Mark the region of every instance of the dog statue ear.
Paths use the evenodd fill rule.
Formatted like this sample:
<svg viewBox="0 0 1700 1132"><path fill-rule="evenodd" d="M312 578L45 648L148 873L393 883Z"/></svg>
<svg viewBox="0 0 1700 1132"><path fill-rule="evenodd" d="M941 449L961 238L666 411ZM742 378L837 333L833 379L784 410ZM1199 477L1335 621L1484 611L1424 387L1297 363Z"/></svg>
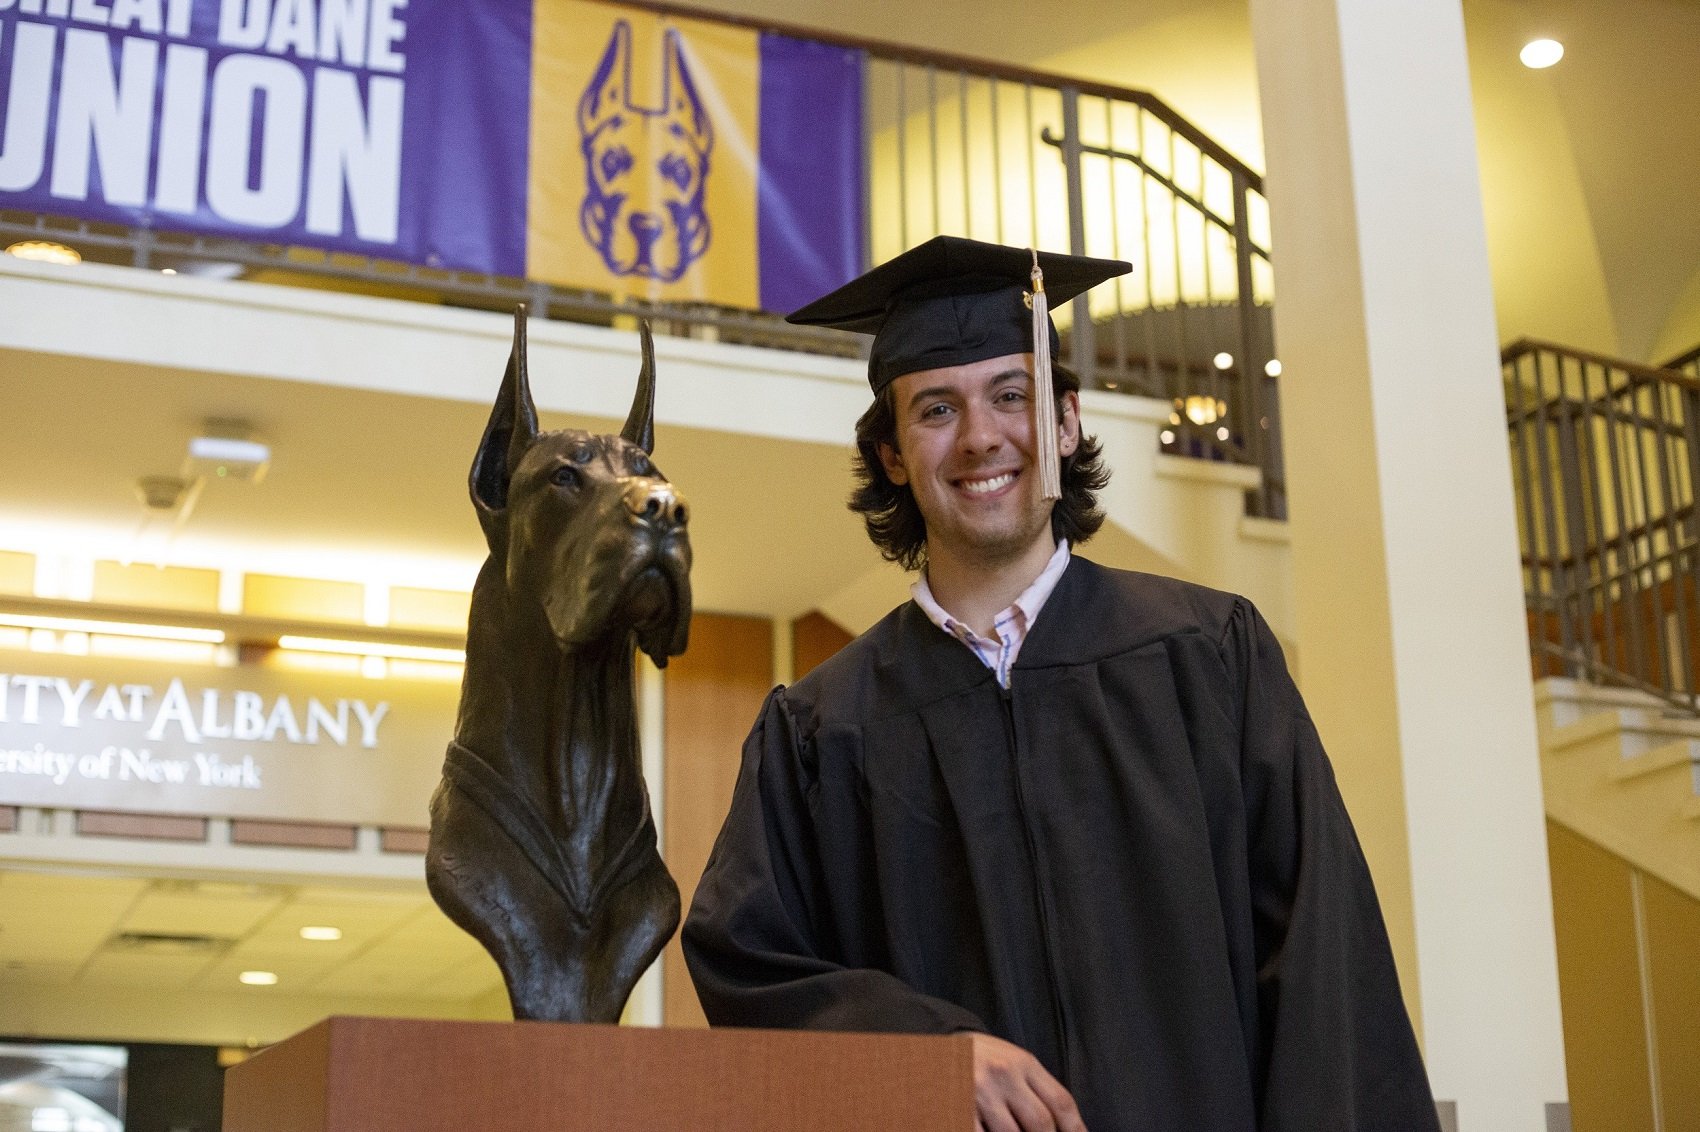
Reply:
<svg viewBox="0 0 1700 1132"><path fill-rule="evenodd" d="M581 98L578 110L581 136L588 139L623 106L629 106L629 85L631 28L627 21L619 20L615 24L608 46Z"/></svg>
<svg viewBox="0 0 1700 1132"><path fill-rule="evenodd" d="M640 320L639 328L642 359L637 387L629 414L621 434L622 438L639 447L646 453L653 454L653 414L655 369L652 339L648 320Z"/></svg>
<svg viewBox="0 0 1700 1132"><path fill-rule="evenodd" d="M515 467L538 433L537 415L529 384L527 368L526 307L521 304L516 307L513 342L503 382L471 468L469 486L473 503L488 540L494 544L501 531L506 512L509 484Z"/></svg>
<svg viewBox="0 0 1700 1132"><path fill-rule="evenodd" d="M706 153L712 148L713 134L709 116L686 66L679 31L670 28L665 35L665 78L666 110L675 127L680 123L687 126L698 152Z"/></svg>

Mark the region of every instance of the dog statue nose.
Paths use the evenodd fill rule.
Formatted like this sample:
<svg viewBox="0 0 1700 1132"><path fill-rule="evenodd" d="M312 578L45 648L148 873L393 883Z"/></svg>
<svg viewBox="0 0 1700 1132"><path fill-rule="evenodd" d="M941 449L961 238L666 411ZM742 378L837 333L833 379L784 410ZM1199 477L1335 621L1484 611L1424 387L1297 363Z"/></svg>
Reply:
<svg viewBox="0 0 1700 1132"><path fill-rule="evenodd" d="M627 483L623 495L623 502L633 517L661 530L685 526L687 522L687 509L685 501L669 483L635 477Z"/></svg>

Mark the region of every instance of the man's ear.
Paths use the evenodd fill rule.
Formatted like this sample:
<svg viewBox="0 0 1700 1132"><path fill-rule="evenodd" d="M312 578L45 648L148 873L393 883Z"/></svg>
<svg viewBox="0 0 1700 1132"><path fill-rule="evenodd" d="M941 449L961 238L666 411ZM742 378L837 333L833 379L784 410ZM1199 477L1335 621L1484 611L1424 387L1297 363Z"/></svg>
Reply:
<svg viewBox="0 0 1700 1132"><path fill-rule="evenodd" d="M1065 459L1073 454L1078 449L1081 435L1078 394L1073 391L1064 392L1062 411L1058 418L1059 436L1058 452L1060 456Z"/></svg>
<svg viewBox="0 0 1700 1132"><path fill-rule="evenodd" d="M899 454L893 446L882 441L878 446L878 451L881 463L888 478L896 485L901 486L908 484L908 476Z"/></svg>

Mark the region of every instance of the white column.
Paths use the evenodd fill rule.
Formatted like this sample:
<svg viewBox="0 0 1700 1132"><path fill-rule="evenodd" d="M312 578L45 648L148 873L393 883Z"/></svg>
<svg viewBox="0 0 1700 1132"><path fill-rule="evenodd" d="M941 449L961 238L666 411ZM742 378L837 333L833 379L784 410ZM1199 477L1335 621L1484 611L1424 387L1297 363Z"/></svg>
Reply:
<svg viewBox="0 0 1700 1132"><path fill-rule="evenodd" d="M1567 1099L1540 782L1507 443L1460 4L1454 0L1250 0L1260 76L1277 283L1276 325L1290 494L1296 626L1303 690L1332 756L1376 877L1437 1098L1454 1102L1462 1132L1546 1132L1546 1106Z"/></svg>

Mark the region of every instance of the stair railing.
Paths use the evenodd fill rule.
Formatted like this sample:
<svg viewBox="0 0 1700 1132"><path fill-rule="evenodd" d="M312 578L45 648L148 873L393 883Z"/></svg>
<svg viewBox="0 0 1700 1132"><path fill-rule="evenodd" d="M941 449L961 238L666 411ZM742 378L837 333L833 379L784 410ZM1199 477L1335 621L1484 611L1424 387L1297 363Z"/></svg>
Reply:
<svg viewBox="0 0 1700 1132"><path fill-rule="evenodd" d="M1526 338L1505 349L1502 361L1534 675L1559 675L1640 689L1692 712L1700 710L1696 681L1700 660L1700 591L1697 587L1696 483L1700 481L1700 380L1682 373L1630 363Z"/></svg>

